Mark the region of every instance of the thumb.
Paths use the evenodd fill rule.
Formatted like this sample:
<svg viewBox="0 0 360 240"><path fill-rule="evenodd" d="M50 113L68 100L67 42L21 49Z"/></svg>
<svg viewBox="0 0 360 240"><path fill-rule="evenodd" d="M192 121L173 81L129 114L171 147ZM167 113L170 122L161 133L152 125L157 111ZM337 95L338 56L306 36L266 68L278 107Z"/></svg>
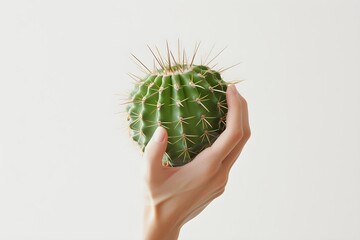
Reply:
<svg viewBox="0 0 360 240"><path fill-rule="evenodd" d="M151 138L146 147L144 153L144 158L146 162L147 168L150 172L156 171L156 169L161 169L162 167L162 158L165 152L167 145L167 137L168 139L167 131L162 127L158 127Z"/></svg>

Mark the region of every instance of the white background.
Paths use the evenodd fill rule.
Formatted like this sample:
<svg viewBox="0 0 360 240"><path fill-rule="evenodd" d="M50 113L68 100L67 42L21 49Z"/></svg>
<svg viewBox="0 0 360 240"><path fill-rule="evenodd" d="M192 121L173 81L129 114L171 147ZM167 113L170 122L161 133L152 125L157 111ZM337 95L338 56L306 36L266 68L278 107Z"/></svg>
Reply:
<svg viewBox="0 0 360 240"><path fill-rule="evenodd" d="M205 55L215 45L215 52L228 45L227 50L217 59L220 67L242 62L239 66L226 72L223 76L226 80L246 79L236 87L248 101L252 133L252 137L232 171L225 194L215 201L197 218L187 224L181 233L180 239L223 239L308 240L337 239L360 240L360 1L341 0L325 1L316 0L300 1L204 1L8 1L0 1L0 240L55 239L140 239L142 201L140 165L141 155L127 134L126 124L120 103L132 86L127 72L139 72L130 58L131 51L151 66L152 60L145 44L165 49L165 39L174 49L179 39L190 53L196 41L202 41L201 52Z"/></svg>

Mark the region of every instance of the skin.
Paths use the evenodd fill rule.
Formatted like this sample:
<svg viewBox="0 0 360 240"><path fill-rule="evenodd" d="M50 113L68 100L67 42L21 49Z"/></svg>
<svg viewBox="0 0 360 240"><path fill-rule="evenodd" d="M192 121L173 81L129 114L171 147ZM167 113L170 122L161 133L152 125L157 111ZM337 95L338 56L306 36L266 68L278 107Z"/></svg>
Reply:
<svg viewBox="0 0 360 240"><path fill-rule="evenodd" d="M145 196L144 229L144 239L149 240L177 240L182 226L190 220L202 212L212 201L223 193L228 180L229 173L233 165L239 156L243 148L250 136L250 129L249 125L247 103L243 97L239 94L234 85L229 85L226 95L228 107L227 124L225 131L219 137L212 146L203 151L191 162L184 166L172 168L162 166L162 157L166 149L167 143L167 133L164 128L158 127L147 146L144 152L144 160Z"/></svg>

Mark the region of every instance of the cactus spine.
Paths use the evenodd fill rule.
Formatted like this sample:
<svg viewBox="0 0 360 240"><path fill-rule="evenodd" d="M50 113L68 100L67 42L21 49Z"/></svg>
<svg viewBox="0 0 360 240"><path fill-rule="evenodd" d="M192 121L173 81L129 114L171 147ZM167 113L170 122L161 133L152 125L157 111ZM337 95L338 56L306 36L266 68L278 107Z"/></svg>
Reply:
<svg viewBox="0 0 360 240"><path fill-rule="evenodd" d="M134 89L130 95L130 100L127 105L128 121L131 137L138 143L143 151L158 126L164 127L168 133L168 145L163 160L163 165L168 166L181 166L191 161L199 153L204 149L213 143L225 128L227 110L226 95L227 83L221 78L220 71L216 71L205 65L195 65L193 62L199 45L197 45L190 63L186 60L185 53L181 62L179 53L177 62L167 46L168 54L166 61L159 53L157 56L153 50L149 48L159 66L159 69L150 70L134 56L135 59L145 68L148 73L144 78L139 79Z"/></svg>

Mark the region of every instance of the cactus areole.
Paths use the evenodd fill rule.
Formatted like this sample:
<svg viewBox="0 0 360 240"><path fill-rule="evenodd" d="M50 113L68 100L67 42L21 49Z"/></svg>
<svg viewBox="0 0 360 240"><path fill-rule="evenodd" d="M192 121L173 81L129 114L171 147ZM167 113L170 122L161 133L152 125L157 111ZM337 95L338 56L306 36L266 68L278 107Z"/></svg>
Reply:
<svg viewBox="0 0 360 240"><path fill-rule="evenodd" d="M130 96L130 100L127 104L128 122L132 139L137 142L143 151L158 126L162 126L167 130L168 136L168 143L167 148L162 160L163 165L175 167L184 165L192 160L203 150L211 145L225 129L227 109L226 96L227 83L222 79L219 71L216 71L204 65L197 65L193 64L194 56L190 64L184 58L181 63L173 58L171 60L169 50L168 59L162 59L161 55L156 55L152 52L156 61L159 63L159 69L150 70L139 61L147 70L148 74L142 79L138 78L136 85Z"/></svg>

